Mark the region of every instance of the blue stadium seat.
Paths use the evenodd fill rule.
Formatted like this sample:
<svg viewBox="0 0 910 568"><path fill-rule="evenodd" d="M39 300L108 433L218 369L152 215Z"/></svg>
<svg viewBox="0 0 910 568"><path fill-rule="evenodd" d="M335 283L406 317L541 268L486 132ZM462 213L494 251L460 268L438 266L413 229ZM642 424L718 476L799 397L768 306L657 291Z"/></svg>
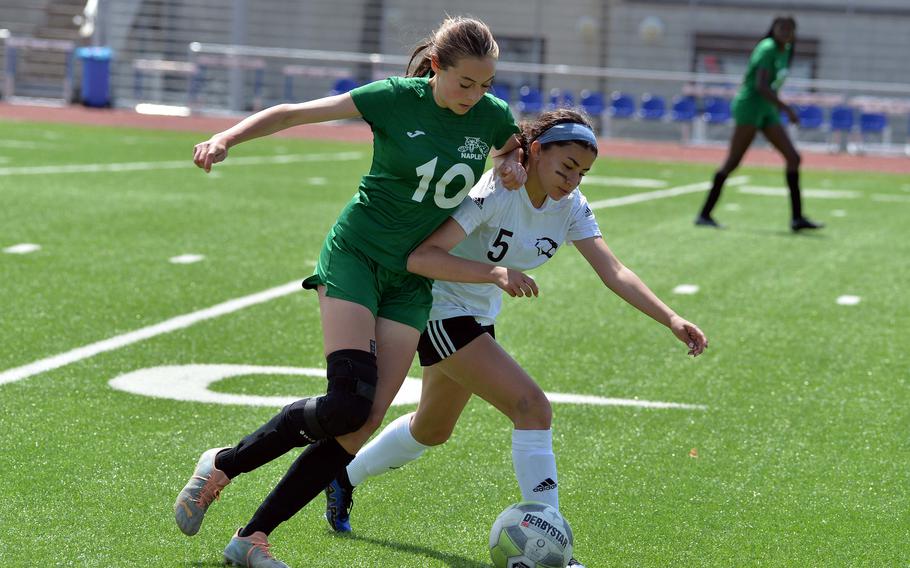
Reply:
<svg viewBox="0 0 910 568"><path fill-rule="evenodd" d="M490 87L489 93L498 98L508 103L511 102L511 86L508 84L495 84Z"/></svg>
<svg viewBox="0 0 910 568"><path fill-rule="evenodd" d="M618 91L614 91L611 96L611 100L608 109L608 113L615 118L631 118L634 116L636 108L635 101L632 96Z"/></svg>
<svg viewBox="0 0 910 568"><path fill-rule="evenodd" d="M521 114L535 114L540 113L543 109L543 98L540 90L526 85L520 88L519 94L518 109Z"/></svg>
<svg viewBox="0 0 910 568"><path fill-rule="evenodd" d="M830 115L830 129L834 132L845 132L849 133L853 130L855 118L855 113L853 108L845 106L837 106L832 108Z"/></svg>
<svg viewBox="0 0 910 568"><path fill-rule="evenodd" d="M813 130L821 128L824 123L824 114L822 108L816 105L799 105L796 110L800 120L799 128L803 130Z"/></svg>
<svg viewBox="0 0 910 568"><path fill-rule="evenodd" d="M874 144L878 146L879 142L882 146L889 147L891 144L891 137L887 114L876 112L861 112L859 119L860 141L859 151L864 151L873 144L869 137L878 137L878 139Z"/></svg>
<svg viewBox="0 0 910 568"><path fill-rule="evenodd" d="M725 98L719 97L705 97L702 116L705 121L710 124L721 124L727 122L731 117L730 101Z"/></svg>
<svg viewBox="0 0 910 568"><path fill-rule="evenodd" d="M868 113L864 112L860 114L860 131L862 135L875 134L882 134L888 126L888 122L887 115L883 113Z"/></svg>
<svg viewBox="0 0 910 568"><path fill-rule="evenodd" d="M336 95L346 93L359 86L359 82L354 79L349 77L345 77L337 80L329 94L332 95Z"/></svg>
<svg viewBox="0 0 910 568"><path fill-rule="evenodd" d="M574 95L569 91L565 91L555 88L550 91L549 103L547 107L549 110L560 108L570 108L574 107Z"/></svg>
<svg viewBox="0 0 910 568"><path fill-rule="evenodd" d="M639 117L646 120L662 120L666 114L666 100L662 97L646 93L641 96L641 104L639 112Z"/></svg>
<svg viewBox="0 0 910 568"><path fill-rule="evenodd" d="M584 90L581 93L580 104L584 111L592 117L598 117L603 114L606 109L606 106L603 94L599 92Z"/></svg>
<svg viewBox="0 0 910 568"><path fill-rule="evenodd" d="M670 117L675 122L688 122L693 120L697 113L697 108L695 98L691 96L675 96L672 103Z"/></svg>

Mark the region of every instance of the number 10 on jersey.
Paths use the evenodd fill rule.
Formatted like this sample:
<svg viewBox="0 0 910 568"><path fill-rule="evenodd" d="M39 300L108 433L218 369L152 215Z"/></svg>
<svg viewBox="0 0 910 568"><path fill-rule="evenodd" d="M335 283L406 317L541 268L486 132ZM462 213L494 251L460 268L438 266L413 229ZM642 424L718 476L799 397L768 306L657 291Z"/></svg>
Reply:
<svg viewBox="0 0 910 568"><path fill-rule="evenodd" d="M466 163L454 163L435 184L434 201L439 208L446 209L454 208L460 204L473 186L475 182L473 171ZM413 201L422 202L433 178L435 173L438 157L435 158L416 168L416 172L420 179L418 187L412 197ZM455 178L461 176L465 183L463 189L451 197L446 197L445 192L446 188Z"/></svg>

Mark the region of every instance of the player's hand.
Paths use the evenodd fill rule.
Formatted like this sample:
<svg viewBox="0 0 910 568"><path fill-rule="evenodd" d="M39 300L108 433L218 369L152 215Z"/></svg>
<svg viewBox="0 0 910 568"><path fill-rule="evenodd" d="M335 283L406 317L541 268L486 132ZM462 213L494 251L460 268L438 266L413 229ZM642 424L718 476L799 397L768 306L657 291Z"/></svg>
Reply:
<svg viewBox="0 0 910 568"><path fill-rule="evenodd" d="M671 320L670 325L670 329L679 340L686 344L689 349L688 354L694 357L704 352L708 345L707 339L703 332L694 324L678 316L674 316Z"/></svg>
<svg viewBox="0 0 910 568"><path fill-rule="evenodd" d="M496 174L500 179L504 187L510 190L516 190L523 186L527 179L527 173L525 169L520 163L522 152L519 148L518 153L518 161L508 160L504 161L496 170Z"/></svg>
<svg viewBox="0 0 910 568"><path fill-rule="evenodd" d="M790 122L791 123L798 126L800 123L800 119L798 113L790 106L785 107L785 112L787 115Z"/></svg>
<svg viewBox="0 0 910 568"><path fill-rule="evenodd" d="M497 267L494 269L495 279L495 284L512 297L522 297L539 296L539 291L537 285L533 278L518 270L502 267Z"/></svg>
<svg viewBox="0 0 910 568"><path fill-rule="evenodd" d="M195 145L194 150L194 162L196 166L204 169L206 173L210 172L213 164L226 160L228 150L227 145L219 135L215 135L207 141Z"/></svg>

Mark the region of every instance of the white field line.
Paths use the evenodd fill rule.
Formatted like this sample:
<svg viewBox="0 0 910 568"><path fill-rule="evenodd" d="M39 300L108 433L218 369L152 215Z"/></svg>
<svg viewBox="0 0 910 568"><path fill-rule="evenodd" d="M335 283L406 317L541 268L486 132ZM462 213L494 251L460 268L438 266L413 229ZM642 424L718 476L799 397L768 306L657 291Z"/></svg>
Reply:
<svg viewBox="0 0 910 568"><path fill-rule="evenodd" d="M140 369L111 379L108 383L114 389L139 395L173 400L231 405L281 407L303 398L309 389L303 386L303 392L293 396L264 396L223 393L210 390L211 384L229 377L251 375L293 375L316 378L310 385L313 396L324 392L326 369L244 365L194 365L164 366ZM707 410L705 405L635 399L612 398L584 395L547 392L546 396L553 402L562 403L607 406L626 406L659 409ZM418 404L421 392L421 381L407 376L391 405Z"/></svg>
<svg viewBox="0 0 910 568"><path fill-rule="evenodd" d="M801 194L806 197L812 197L822 199L856 199L862 196L861 192L850 190L841 190L821 189L801 188ZM789 195L789 191L787 188L766 186L744 186L739 189L739 193L770 196L782 196Z"/></svg>
<svg viewBox="0 0 910 568"><path fill-rule="evenodd" d="M165 321L88 345L19 367L0 372L0 385L20 380L74 363L101 353L110 351L163 334L188 327L202 321L222 316L251 306L269 301L302 290L302 278L280 286L218 304L205 309L175 317Z"/></svg>
<svg viewBox="0 0 910 568"><path fill-rule="evenodd" d="M910 195L890 194L874 194L871 196L873 201L882 202L893 202L910 203Z"/></svg>
<svg viewBox="0 0 910 568"><path fill-rule="evenodd" d="M616 207L654 200L703 191L710 189L712 184L710 181L704 181L691 184L669 188L662 190L634 194L625 196L590 202L589 206L593 209ZM731 186L741 185L748 182L749 176L737 176L728 179L726 185Z"/></svg>
<svg viewBox="0 0 910 568"><path fill-rule="evenodd" d="M594 176L586 175L582 181L582 185L588 185L586 184L623 187L649 188L653 189L666 187L669 184L663 180L644 178L611 177L605 176Z"/></svg>
<svg viewBox="0 0 910 568"><path fill-rule="evenodd" d="M191 169L193 165L190 159L174 161L136 162L114 163L74 164L39 166L5 167L0 168L0 176L33 175L46 175L80 173L108 173L173 169ZM264 156L246 156L234 157L227 161L216 165L216 169L229 166L297 163L301 162L338 161L347 161L361 159L363 152L340 152L317 154Z"/></svg>

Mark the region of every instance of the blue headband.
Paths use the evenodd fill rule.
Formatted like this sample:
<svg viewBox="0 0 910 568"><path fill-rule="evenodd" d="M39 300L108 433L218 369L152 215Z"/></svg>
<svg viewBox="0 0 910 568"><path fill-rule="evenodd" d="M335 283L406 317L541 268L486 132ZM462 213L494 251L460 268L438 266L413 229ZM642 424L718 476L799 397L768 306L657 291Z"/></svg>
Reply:
<svg viewBox="0 0 910 568"><path fill-rule="evenodd" d="M560 141L583 141L590 144L597 150L597 140L595 134L590 128L583 124L571 122L556 124L547 130L541 135L536 140L542 144Z"/></svg>

